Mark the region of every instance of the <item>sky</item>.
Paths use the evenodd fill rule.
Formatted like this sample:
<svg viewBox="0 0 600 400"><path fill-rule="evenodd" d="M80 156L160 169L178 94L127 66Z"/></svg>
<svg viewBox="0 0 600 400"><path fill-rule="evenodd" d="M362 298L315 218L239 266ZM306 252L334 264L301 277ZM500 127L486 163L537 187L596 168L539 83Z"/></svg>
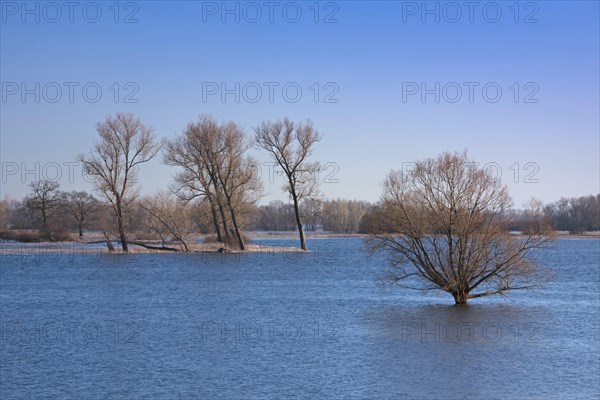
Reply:
<svg viewBox="0 0 600 400"><path fill-rule="evenodd" d="M155 131L157 138L173 138L201 114L211 114L220 121L237 121L251 137L259 123L287 117L299 122L310 118L323 137L311 157L326 167L319 177L323 197L378 201L382 182L389 170L409 168L412 161L435 157L442 152L467 150L471 157L506 183L517 208L533 197L548 202L600 192L600 55L600 10L598 1L470 2L353 1L161 2L24 2L2 1L0 33L0 154L2 171L0 197L18 199L26 195L30 181L46 178L58 182L62 190L93 190L74 157L89 150L96 140L96 124L117 112L132 112ZM138 186L144 195L169 188L177 168L164 165L161 155L141 167ZM262 204L275 199L287 200L280 177L272 175L269 154L254 148L249 153L260 161L265 193Z"/></svg>

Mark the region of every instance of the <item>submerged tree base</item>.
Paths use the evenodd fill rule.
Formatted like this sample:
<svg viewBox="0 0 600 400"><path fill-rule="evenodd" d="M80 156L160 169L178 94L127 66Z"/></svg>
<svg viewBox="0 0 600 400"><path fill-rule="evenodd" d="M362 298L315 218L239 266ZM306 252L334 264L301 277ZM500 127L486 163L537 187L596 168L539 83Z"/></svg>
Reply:
<svg viewBox="0 0 600 400"><path fill-rule="evenodd" d="M469 298L469 294L465 292L456 292L454 293L450 293L452 294L455 301L455 305L462 305L467 304L467 302Z"/></svg>

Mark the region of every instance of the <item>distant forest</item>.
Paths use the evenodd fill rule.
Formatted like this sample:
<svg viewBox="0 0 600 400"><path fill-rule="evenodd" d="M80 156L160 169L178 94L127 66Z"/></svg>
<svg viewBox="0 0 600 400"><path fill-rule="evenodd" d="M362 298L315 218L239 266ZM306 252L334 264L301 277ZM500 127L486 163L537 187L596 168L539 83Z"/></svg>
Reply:
<svg viewBox="0 0 600 400"><path fill-rule="evenodd" d="M54 240L66 240L72 233L100 232L110 230L107 222L114 219L112 207L106 202L102 202L86 192L62 192L56 187L52 196L47 199L45 215L41 213L42 205L34 194L20 200L0 200L0 236L5 239L41 240L43 235L44 217L54 233ZM341 199L329 200L308 199L301 202L304 226L307 232L327 232L339 234L365 234L370 232L370 216L379 205L363 201ZM577 233L600 230L600 194L571 198L562 198L558 201L546 205L544 211L556 230ZM243 216L243 228L248 231L292 232L296 230L296 223L293 204L277 200L264 205L256 206L246 211ZM143 197L131 204L128 219L128 228L137 239L155 240L170 234L163 231L149 211L146 204L156 200L158 196ZM205 203L193 205L190 230L200 234L213 234L214 230L212 226L209 206ZM31 232L27 235L16 232L24 230L37 231L38 235ZM520 210L510 210L519 221ZM515 231L521 231L521 226L517 224L510 228Z"/></svg>

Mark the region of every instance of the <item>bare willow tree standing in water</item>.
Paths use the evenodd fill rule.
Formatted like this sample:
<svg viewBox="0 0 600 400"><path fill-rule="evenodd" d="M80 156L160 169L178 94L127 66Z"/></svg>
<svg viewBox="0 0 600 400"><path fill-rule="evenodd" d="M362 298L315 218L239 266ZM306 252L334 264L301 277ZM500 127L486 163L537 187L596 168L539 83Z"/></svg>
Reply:
<svg viewBox="0 0 600 400"><path fill-rule="evenodd" d="M551 230L544 217L541 203L532 200L526 213L528 221L527 229L519 238L509 233L510 218L506 212L512 204L507 188L497 179L470 160L466 153L461 154L453 153L444 153L437 158L416 162L411 172L392 171L384 181L382 199L375 217L375 231L371 240L373 251L384 250L389 256L392 267L391 279L405 287L424 290L439 289L452 294L456 304L466 304L469 299L498 294L502 295L511 290L531 288L539 277L536 265L531 256L533 251L547 244Z"/></svg>
<svg viewBox="0 0 600 400"><path fill-rule="evenodd" d="M284 173L286 181L285 188L288 192L293 202L297 226L299 233L301 248L306 251L307 248L299 204L303 198L309 198L316 194L320 167L318 163L311 163L306 160L311 154L315 144L321 140L322 135L315 130L310 120L304 123L295 123L284 117L283 121L269 122L263 122L255 129L257 146L271 153L277 163Z"/></svg>
<svg viewBox="0 0 600 400"><path fill-rule="evenodd" d="M112 206L116 217L117 227L123 251L128 252L128 246L125 222L127 211L127 207L135 198L134 188L139 165L148 162L156 155L160 147L157 143L153 133L153 129L143 125L140 119L131 114L117 113L114 117L110 116L97 124L97 132L100 138L88 155L80 154L77 159L83 164L84 171L95 180L96 187L106 196Z"/></svg>

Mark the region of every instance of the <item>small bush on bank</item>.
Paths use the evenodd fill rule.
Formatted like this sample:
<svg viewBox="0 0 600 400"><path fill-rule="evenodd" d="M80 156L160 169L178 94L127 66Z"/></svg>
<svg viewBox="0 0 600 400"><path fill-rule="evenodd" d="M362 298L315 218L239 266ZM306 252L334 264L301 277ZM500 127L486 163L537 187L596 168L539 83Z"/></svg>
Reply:
<svg viewBox="0 0 600 400"><path fill-rule="evenodd" d="M26 243L33 242L40 242L46 239L45 235L41 232L36 230L8 230L0 232L0 239L4 240L8 240L22 242Z"/></svg>
<svg viewBox="0 0 600 400"><path fill-rule="evenodd" d="M61 231L53 232L50 237L42 231L38 230L6 230L1 232L0 233L0 239L5 240L16 241L24 243L34 243L47 241L56 242L67 241L71 241L72 239L69 233L65 231Z"/></svg>

